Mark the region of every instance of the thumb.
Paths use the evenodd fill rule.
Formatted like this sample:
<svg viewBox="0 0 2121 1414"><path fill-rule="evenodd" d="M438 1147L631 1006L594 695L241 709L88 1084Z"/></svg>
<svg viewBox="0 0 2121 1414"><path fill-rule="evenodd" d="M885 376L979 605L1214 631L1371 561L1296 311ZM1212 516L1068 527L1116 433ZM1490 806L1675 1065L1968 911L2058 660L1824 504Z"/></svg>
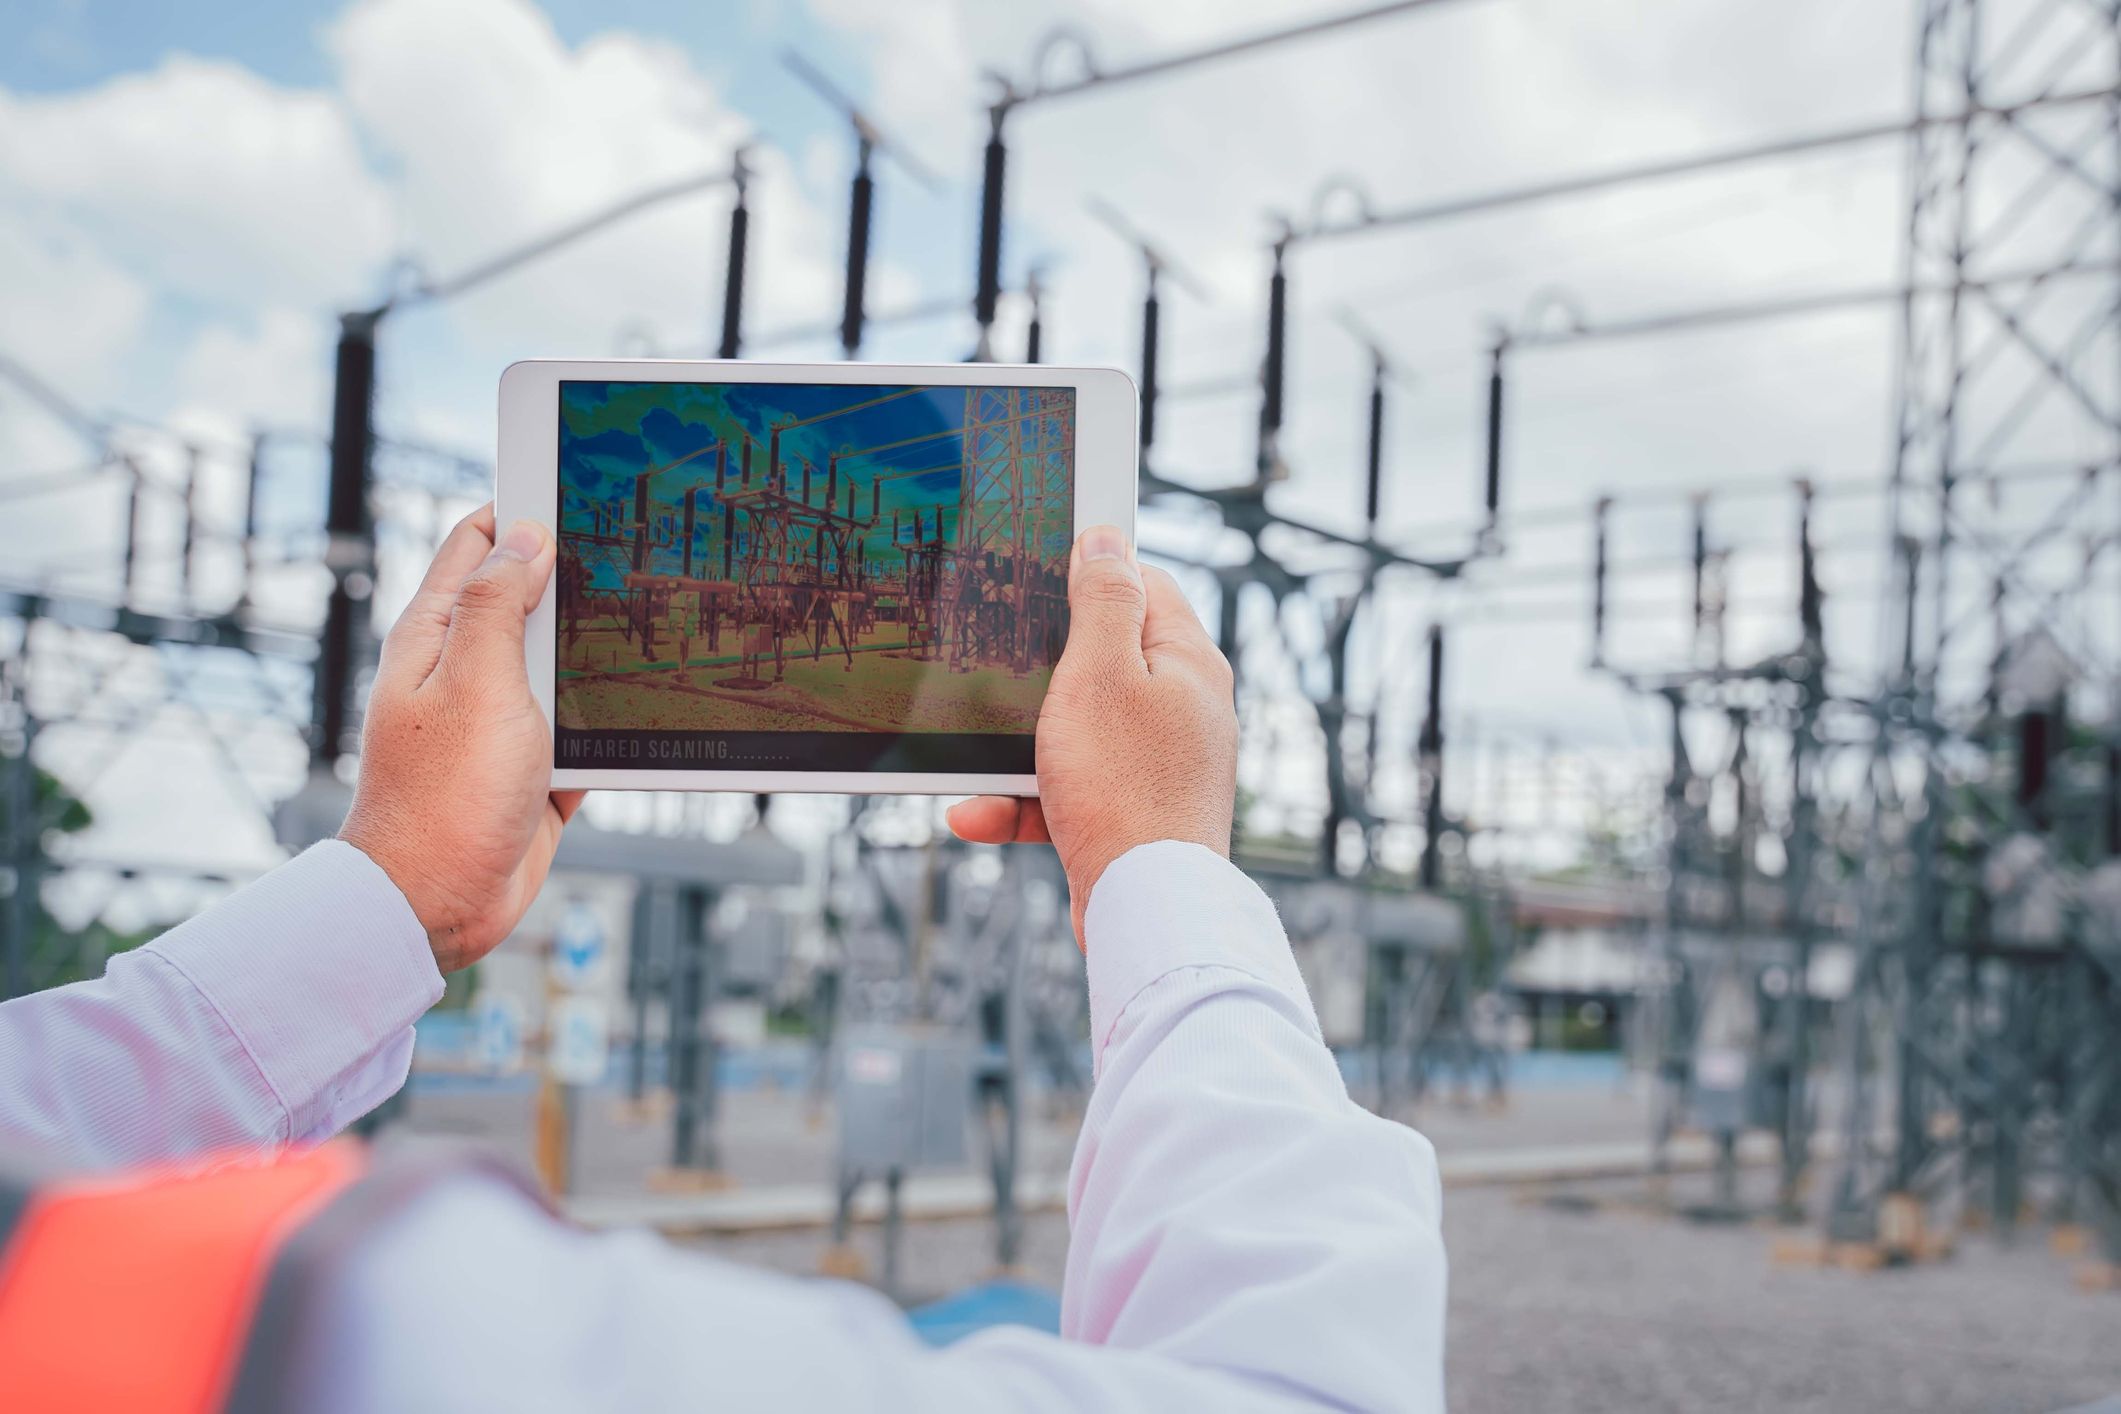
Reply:
<svg viewBox="0 0 2121 1414"><path fill-rule="evenodd" d="M1070 624L1063 660L1090 658L1096 661L1144 667L1142 635L1146 612L1146 598L1142 576L1123 531L1107 524L1088 528L1078 540L1072 563L1069 588Z"/></svg>
<svg viewBox="0 0 2121 1414"><path fill-rule="evenodd" d="M524 646L525 619L542 598L558 553L549 531L532 521L518 521L511 525L492 551L458 590L436 672L454 677L487 680L525 677Z"/></svg>

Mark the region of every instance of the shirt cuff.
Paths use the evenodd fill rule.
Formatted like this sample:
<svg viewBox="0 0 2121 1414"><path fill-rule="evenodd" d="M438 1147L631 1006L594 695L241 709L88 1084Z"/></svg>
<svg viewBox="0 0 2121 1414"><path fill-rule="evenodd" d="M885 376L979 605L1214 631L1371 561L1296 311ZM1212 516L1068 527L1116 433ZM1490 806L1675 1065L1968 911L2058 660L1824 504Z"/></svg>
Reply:
<svg viewBox="0 0 2121 1414"><path fill-rule="evenodd" d="M190 980L226 1022L288 1114L290 1139L331 1132L381 1101L404 1080L402 1063L386 1085L376 1080L377 1060L387 1051L410 1053L401 1042L415 1020L441 998L444 986L426 935L405 897L383 870L355 846L334 840L313 847L149 946Z"/></svg>
<svg viewBox="0 0 2121 1414"><path fill-rule="evenodd" d="M1176 970L1210 966L1240 973L1289 997L1317 1035L1316 1016L1273 903L1251 878L1215 852L1197 844L1163 841L1137 846L1107 866L1092 890L1084 925L1094 1061L1100 1061L1109 1038L1129 1004L1149 985Z"/></svg>

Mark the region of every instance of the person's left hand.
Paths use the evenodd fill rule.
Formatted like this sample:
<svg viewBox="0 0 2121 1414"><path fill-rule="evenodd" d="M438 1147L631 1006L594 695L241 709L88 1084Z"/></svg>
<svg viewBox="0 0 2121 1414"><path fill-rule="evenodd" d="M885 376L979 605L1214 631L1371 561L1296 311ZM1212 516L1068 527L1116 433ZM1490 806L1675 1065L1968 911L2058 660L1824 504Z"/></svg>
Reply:
<svg viewBox="0 0 2121 1414"><path fill-rule="evenodd" d="M541 525L518 521L496 545L494 510L490 503L459 522L442 545L421 586L386 639L370 698L355 798L338 838L364 851L398 885L427 933L440 970L451 972L481 959L515 927L544 881L560 836L584 792L551 792L551 735L528 683L524 651L524 619L538 604L556 561L556 542Z"/></svg>

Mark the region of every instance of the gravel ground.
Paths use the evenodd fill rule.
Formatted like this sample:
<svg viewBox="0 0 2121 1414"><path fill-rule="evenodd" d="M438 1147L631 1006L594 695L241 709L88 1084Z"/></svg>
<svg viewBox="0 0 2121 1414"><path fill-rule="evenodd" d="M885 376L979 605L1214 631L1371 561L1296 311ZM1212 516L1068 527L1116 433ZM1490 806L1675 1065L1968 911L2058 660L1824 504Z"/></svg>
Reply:
<svg viewBox="0 0 2121 1414"><path fill-rule="evenodd" d="M1769 1247L1784 1230L1762 1222L1704 1226L1647 1209L1640 1179L1550 1187L1458 1187L1446 1191L1445 1231L1451 1266L1447 1369L1453 1408L1463 1414L1491 1411L1865 1411L2055 1411L2121 1392L2121 1294L2082 1294L2036 1229L2008 1248L1974 1237L1943 1264L1864 1275L1774 1266ZM1420 1123L1444 1155L1641 1136L1642 1108L1632 1093L1602 1089L1519 1093L1505 1112L1430 1106ZM797 1097L766 1093L729 1096L723 1129L724 1164L741 1184L819 1182L829 1170L832 1125L809 1126ZM994 1272L992 1228L984 1219L910 1224L901 1254L900 1295L910 1303L942 1295ZM638 1189L647 1171L667 1157L668 1123L626 1122L608 1102L586 1108L577 1131L577 1186L602 1193ZM528 1156L529 1098L521 1095L430 1095L414 1101L413 1128L473 1135ZM829 1240L821 1230L700 1239L696 1246L726 1258L804 1274L817 1272ZM1058 1286L1068 1238L1059 1214L1029 1216L1019 1266L1031 1280ZM1026 1163L1046 1173L1064 1170L1073 1133L1060 1120L1031 1126ZM854 1236L873 1273L881 1270L881 1230L867 1225ZM1685 1178L1671 1195L1677 1205L1706 1199L1706 1177ZM1765 1207L1767 1173L1748 1174L1747 1202Z"/></svg>
<svg viewBox="0 0 2121 1414"><path fill-rule="evenodd" d="M1778 1268L1768 1258L1776 1230L1766 1226L1711 1227L1624 1209L1555 1207L1520 1188L1472 1188L1447 1193L1445 1231L1451 1262L1447 1370L1451 1407L1460 1414L1567 1410L1577 1414L1722 1411L1739 1412L2055 1411L2121 1391L2121 1296L2081 1294L2035 1232L2012 1251L1977 1241L1941 1265L1870 1274ZM923 1300L988 1275L993 1267L991 1229L981 1220L926 1223L908 1232L900 1283L908 1301ZM823 1233L781 1233L702 1241L699 1245L725 1258L797 1272L815 1271L826 1244ZM1031 1279L1057 1285L1066 1255L1066 1225L1057 1215L1036 1215L1028 1223L1022 1265ZM876 1271L882 1256L879 1230L858 1229L855 1244ZM1618 1196L1626 1185L1598 1185L1569 1191Z"/></svg>

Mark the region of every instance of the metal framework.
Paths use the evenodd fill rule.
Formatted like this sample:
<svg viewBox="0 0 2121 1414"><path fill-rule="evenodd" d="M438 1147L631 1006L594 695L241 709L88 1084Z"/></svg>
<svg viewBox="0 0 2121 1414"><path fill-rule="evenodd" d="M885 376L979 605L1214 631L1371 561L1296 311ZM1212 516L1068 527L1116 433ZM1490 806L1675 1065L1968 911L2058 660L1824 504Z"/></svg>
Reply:
<svg viewBox="0 0 2121 1414"><path fill-rule="evenodd" d="M2115 341L2121 282L2110 273L2089 292L2038 278L2007 291L1988 283L1998 268L2109 265L2121 247L2121 100L2064 112L2007 112L2008 105L2060 86L2121 84L2121 13L2109 5L1930 0L1922 7L1915 70L1916 115L1973 114L1917 127L1908 154L1907 284L1896 427L1891 542L1898 594L1880 631L1887 663L1860 800L1865 856L1861 965L1839 1045L1839 1074L1848 1096L1829 1230L1910 1259L1934 1246L1937 1217L1983 1218L2007 1230L2033 1201L2097 1229L2109 1260L2121 1249L2121 939L2116 688L2121 659L2107 578L2116 561L2121 455L2121 352ZM2077 475L2003 503L1991 469L2018 459L2060 457L2076 462Z"/></svg>

